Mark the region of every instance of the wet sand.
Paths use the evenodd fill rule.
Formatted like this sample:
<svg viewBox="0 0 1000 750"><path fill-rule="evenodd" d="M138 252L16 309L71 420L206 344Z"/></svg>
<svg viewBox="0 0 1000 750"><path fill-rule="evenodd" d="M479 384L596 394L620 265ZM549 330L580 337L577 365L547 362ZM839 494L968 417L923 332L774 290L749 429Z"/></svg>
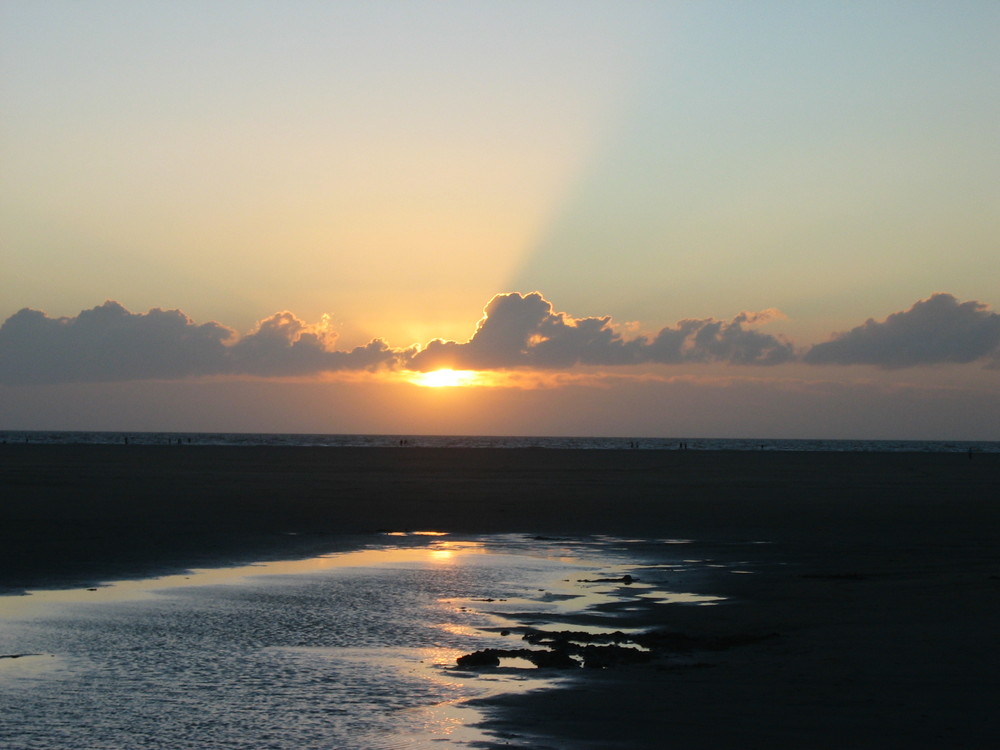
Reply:
<svg viewBox="0 0 1000 750"><path fill-rule="evenodd" d="M993 713L1000 691L1000 659L994 641L1000 617L1000 454L859 454L750 452L271 448L244 447L2 445L0 451L0 590L77 585L208 565L322 553L344 535L389 530L428 529L465 533L521 532L546 536L604 534L654 539L687 538L682 554L754 571L736 575L723 568L703 585L731 599L716 608L669 605L631 615L636 624L692 634L774 635L756 643L689 654L685 666L655 665L586 672L567 689L489 700L490 729L503 734L504 747L585 747L770 748L994 746L1000 737ZM654 543L648 546L650 559L675 557L679 546Z"/></svg>

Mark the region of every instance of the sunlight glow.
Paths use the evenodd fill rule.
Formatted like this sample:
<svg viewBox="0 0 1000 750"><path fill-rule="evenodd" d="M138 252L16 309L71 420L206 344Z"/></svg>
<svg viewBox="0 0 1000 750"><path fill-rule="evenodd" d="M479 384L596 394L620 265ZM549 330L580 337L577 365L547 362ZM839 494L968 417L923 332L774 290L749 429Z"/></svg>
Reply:
<svg viewBox="0 0 1000 750"><path fill-rule="evenodd" d="M414 373L410 378L413 383L420 386L433 388L467 386L484 385L484 374L478 371L468 370L439 369L439 370L423 373Z"/></svg>
<svg viewBox="0 0 1000 750"><path fill-rule="evenodd" d="M435 389L460 387L503 388L530 390L576 386L607 388L621 382L664 382L676 380L678 376L670 376L655 372L643 372L636 370L611 373L598 369L573 372L545 370L456 370L444 368L429 372L421 372L406 370L391 370L375 373L340 372L325 374L324 379L331 382L363 382L372 381L402 383Z"/></svg>

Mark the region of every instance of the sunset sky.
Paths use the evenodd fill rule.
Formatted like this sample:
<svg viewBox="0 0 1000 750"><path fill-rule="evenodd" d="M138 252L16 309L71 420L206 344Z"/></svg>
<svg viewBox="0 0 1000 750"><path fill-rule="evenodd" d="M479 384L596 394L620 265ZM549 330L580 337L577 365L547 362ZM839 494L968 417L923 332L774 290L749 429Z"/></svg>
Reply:
<svg viewBox="0 0 1000 750"><path fill-rule="evenodd" d="M65 429L758 437L1000 439L1000 37L1000 2L639 2L543 1L187 2L0 0L0 424L0 429Z"/></svg>

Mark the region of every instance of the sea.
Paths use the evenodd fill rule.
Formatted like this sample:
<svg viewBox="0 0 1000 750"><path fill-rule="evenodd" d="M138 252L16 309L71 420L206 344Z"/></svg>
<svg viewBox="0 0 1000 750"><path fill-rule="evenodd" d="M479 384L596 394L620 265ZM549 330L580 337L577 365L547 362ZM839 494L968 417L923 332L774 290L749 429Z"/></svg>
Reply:
<svg viewBox="0 0 1000 750"><path fill-rule="evenodd" d="M535 448L592 450L605 449L740 451L920 452L925 453L956 452L1000 452L1000 441L937 440L807 439L674 437L594 437L403 435L263 433L246 433L83 431L0 431L0 443L85 444L174 444L242 446L377 447L478 448Z"/></svg>

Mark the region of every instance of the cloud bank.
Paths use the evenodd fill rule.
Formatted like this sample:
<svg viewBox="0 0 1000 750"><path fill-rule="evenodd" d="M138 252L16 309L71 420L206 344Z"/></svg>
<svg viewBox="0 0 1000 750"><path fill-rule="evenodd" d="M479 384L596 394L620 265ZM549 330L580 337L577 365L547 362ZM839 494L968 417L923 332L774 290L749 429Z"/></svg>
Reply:
<svg viewBox="0 0 1000 750"><path fill-rule="evenodd" d="M868 365L891 369L933 364L982 362L988 367L1000 367L1000 316L977 301L960 302L950 294L938 293L880 321L872 320L810 348L798 349L785 338L761 332L755 327L783 316L776 309L741 313L731 320L685 319L652 335L624 338L608 316L576 318L557 310L538 292L498 294L490 301L470 340L464 342L433 340L422 348L393 349L381 338L350 350L337 350L337 336L326 319L310 325L286 310L269 316L244 336L218 322L197 323L178 310L153 309L145 313L132 313L114 300L71 317L55 318L26 307L0 325L0 383L11 385L101 382L159 379L166 380L215 375L241 375L261 377L313 376L331 372L397 370L428 371L441 368L558 371L580 366L672 365L711 363L747 366L770 366L799 361L814 365Z"/></svg>
<svg viewBox="0 0 1000 750"><path fill-rule="evenodd" d="M341 370L375 369L396 359L399 355L378 339L349 351L332 350L336 336L322 323L312 327L287 312L279 312L259 322L256 328L241 339L234 330L215 322L197 324L179 310L153 309L146 313L131 313L117 302L108 301L75 317L50 318L43 312L25 308L6 320L0 328L0 382L7 384L103 382L219 375L294 376Z"/></svg>
<svg viewBox="0 0 1000 750"><path fill-rule="evenodd" d="M918 301L908 310L892 314L880 322L870 319L860 326L834 336L830 341L813 346L805 355L804 360L811 364L863 364L895 369L922 365L948 363L968 363L980 360L993 360L987 365L995 368L1000 361L1000 315L989 311L988 306L976 301L960 302L950 294L938 293L925 300Z"/></svg>
<svg viewBox="0 0 1000 750"><path fill-rule="evenodd" d="M687 362L725 362L736 364L771 365L789 361L795 357L790 342L745 327L765 320L777 312L742 313L728 323L711 319L681 321L674 327L663 328L653 339L643 336L627 340L613 329L610 317L575 318L554 310L553 305L537 293L526 294L511 293L496 296L487 306L472 338L466 343L436 340L410 358L406 366L423 371L447 367L455 369L499 369L515 367L530 367L542 369L568 368L577 365L631 365L651 363L676 364Z"/></svg>

